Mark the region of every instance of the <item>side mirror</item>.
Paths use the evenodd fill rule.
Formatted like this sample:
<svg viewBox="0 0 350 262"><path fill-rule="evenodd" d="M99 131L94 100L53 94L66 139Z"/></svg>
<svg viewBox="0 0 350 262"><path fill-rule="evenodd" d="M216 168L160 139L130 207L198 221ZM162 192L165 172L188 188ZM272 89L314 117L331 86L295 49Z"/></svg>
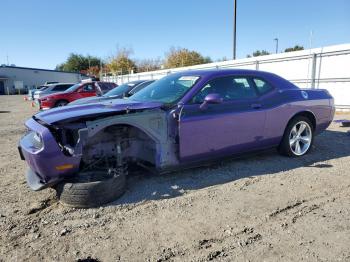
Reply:
<svg viewBox="0 0 350 262"><path fill-rule="evenodd" d="M200 109L205 110L207 108L208 104L219 104L223 102L223 99L219 94L215 93L211 93L213 94L209 94L204 98L204 102L200 105Z"/></svg>

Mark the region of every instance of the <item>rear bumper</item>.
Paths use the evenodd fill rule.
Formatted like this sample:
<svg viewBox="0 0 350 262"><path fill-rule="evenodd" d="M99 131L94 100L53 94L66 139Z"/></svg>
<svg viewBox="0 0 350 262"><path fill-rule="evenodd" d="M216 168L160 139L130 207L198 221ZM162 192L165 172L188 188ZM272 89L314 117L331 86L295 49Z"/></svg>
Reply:
<svg viewBox="0 0 350 262"><path fill-rule="evenodd" d="M45 127L41 125L33 119L29 119L26 123L26 125L31 131L20 140L19 149L19 153L22 159L24 159L27 163L31 172L27 173L27 177L28 185L34 190L38 190L51 185L56 182L67 176L72 175L79 170L80 161L80 157L68 156L64 155L50 131ZM42 137L42 145L40 149L32 142L33 132L35 132ZM61 168L66 167L68 168Z"/></svg>

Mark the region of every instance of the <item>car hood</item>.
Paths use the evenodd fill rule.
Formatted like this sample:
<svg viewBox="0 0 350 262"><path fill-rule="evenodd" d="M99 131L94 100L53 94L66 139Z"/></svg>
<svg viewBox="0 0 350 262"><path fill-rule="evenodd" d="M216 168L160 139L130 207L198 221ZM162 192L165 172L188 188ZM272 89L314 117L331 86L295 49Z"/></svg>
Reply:
<svg viewBox="0 0 350 262"><path fill-rule="evenodd" d="M68 104L71 105L77 105L88 104L101 102L113 99L119 98L121 97L116 96L112 97L100 96L94 96L92 97L82 98L74 101Z"/></svg>
<svg viewBox="0 0 350 262"><path fill-rule="evenodd" d="M71 121L85 117L105 115L113 115L113 113L117 113L138 110L152 109L156 108L160 108L163 104L159 102L140 102L122 99L114 99L104 102L87 104L66 106L62 107L55 108L37 113L34 118L38 119L48 124L52 124L63 121Z"/></svg>
<svg viewBox="0 0 350 262"><path fill-rule="evenodd" d="M41 90L37 91L34 91L34 94L37 95L44 95L45 94L44 91L39 91Z"/></svg>

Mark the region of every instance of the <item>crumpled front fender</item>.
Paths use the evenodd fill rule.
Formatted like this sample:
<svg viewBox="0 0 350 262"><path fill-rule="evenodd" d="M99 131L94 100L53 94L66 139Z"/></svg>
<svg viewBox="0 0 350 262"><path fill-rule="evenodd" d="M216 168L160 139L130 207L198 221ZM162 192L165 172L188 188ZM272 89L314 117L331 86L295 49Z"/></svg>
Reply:
<svg viewBox="0 0 350 262"><path fill-rule="evenodd" d="M30 130L20 141L19 147L25 160L30 168L40 179L41 183L46 184L59 180L63 177L76 173L78 171L81 158L78 156L65 156L49 129L39 123L31 118L26 123L26 125ZM31 138L30 132L35 132L42 137L42 144L41 148L37 148Z"/></svg>

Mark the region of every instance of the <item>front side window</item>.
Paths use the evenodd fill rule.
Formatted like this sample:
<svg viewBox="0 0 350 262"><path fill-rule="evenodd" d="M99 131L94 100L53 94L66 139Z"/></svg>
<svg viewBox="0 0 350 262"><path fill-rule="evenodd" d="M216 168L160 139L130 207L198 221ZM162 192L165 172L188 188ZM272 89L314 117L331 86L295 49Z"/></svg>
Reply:
<svg viewBox="0 0 350 262"><path fill-rule="evenodd" d="M214 79L210 81L193 97L192 102L195 103L203 103L205 97L209 94L215 93L220 95L224 101L228 101L232 100L252 98L257 97L257 95L253 86L249 79L245 77L227 76L229 77L222 77Z"/></svg>
<svg viewBox="0 0 350 262"><path fill-rule="evenodd" d="M268 84L268 83L263 80L258 78L254 78L253 80L259 93L259 94L263 94L267 93L274 88Z"/></svg>
<svg viewBox="0 0 350 262"><path fill-rule="evenodd" d="M199 79L199 76L185 76L177 74L174 75L170 75L160 79L147 86L141 90L130 97L131 100L142 101L155 101L170 104L174 103L180 99L185 95L187 91L191 89Z"/></svg>
<svg viewBox="0 0 350 262"><path fill-rule="evenodd" d="M65 89L65 93L69 93L77 91L77 89L81 87L81 83L77 83L79 84L76 84L70 87L66 90Z"/></svg>

